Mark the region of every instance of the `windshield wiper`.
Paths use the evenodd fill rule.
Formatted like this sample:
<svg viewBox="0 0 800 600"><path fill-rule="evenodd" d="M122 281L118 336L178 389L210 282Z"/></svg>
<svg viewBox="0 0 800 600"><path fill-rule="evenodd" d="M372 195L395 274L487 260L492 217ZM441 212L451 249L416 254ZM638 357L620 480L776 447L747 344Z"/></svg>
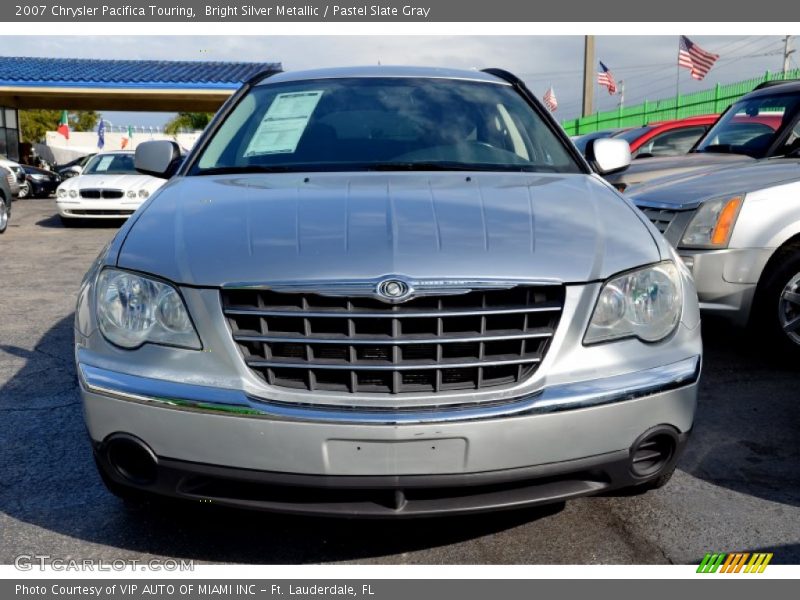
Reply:
<svg viewBox="0 0 800 600"><path fill-rule="evenodd" d="M194 174L199 175L215 175L238 174L263 173L275 173L304 172L310 170L306 167L300 167L292 165L247 165L245 166L233 166L217 167L205 169L200 169Z"/></svg>
<svg viewBox="0 0 800 600"><path fill-rule="evenodd" d="M214 175L277 173L349 172L366 171L438 171L442 172L451 171L492 171L515 172L556 172L554 168L543 166L539 166L491 164L468 164L457 162L435 161L424 162L406 161L392 162L326 164L260 165L249 165L216 167L205 169L199 169L193 174L202 176Z"/></svg>
<svg viewBox="0 0 800 600"><path fill-rule="evenodd" d="M536 169L533 166L492 164L468 164L456 162L435 161L427 162L393 162L371 163L365 164L359 167L365 170L380 171L501 171L524 172L530 171Z"/></svg>

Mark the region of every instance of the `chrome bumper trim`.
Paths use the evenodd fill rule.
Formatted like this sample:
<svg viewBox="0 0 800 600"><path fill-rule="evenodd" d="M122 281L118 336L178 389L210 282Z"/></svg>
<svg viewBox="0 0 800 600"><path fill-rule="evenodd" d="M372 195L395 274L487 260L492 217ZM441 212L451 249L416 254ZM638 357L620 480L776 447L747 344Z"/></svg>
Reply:
<svg viewBox="0 0 800 600"><path fill-rule="evenodd" d="M339 407L302 405L278 402L250 396L239 390L187 384L130 375L79 363L78 369L81 386L89 392L135 402L150 403L167 408L260 418L328 422L387 424L445 422L496 418L525 414L547 413L584 408L630 400L671 390L693 384L698 380L701 368L701 356L694 356L671 364L631 373L588 381L548 387L535 394L498 403L472 403L427 410L416 408L405 410L388 409L367 411L360 407L350 409Z"/></svg>

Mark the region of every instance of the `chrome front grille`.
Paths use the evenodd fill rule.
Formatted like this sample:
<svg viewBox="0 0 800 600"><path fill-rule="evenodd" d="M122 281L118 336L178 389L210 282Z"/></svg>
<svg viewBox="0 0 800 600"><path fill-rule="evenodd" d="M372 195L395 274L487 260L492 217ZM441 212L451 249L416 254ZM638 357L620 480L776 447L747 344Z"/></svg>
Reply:
<svg viewBox="0 0 800 600"><path fill-rule="evenodd" d="M661 233L664 234L675 218L678 213L676 210L641 207L640 208L648 219L652 222Z"/></svg>
<svg viewBox="0 0 800 600"><path fill-rule="evenodd" d="M87 199L118 199L123 197L123 190L105 189L80 189L80 197Z"/></svg>
<svg viewBox="0 0 800 600"><path fill-rule="evenodd" d="M517 383L532 375L544 357L560 318L564 300L564 286L518 286L507 290L474 291L467 294L416 298L401 304L392 305L370 298L347 298L298 293L282 293L266 290L223 290L222 295L223 310L237 345L250 369L270 385L311 391L320 390L356 393L434 393L455 390L474 390Z"/></svg>

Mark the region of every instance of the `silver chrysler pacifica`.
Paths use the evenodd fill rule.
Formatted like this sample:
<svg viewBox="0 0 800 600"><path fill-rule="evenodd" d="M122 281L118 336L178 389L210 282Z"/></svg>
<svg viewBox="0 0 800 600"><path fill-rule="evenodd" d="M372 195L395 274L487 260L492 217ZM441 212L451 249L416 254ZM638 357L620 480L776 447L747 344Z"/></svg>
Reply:
<svg viewBox="0 0 800 600"><path fill-rule="evenodd" d="M644 215L598 176L625 167L631 159L625 141L601 139L589 144L587 162L521 81L503 70L469 71L381 66L265 75L252 79L228 100L185 160L171 141L144 142L136 150L137 170L170 180L133 215L99 257L82 282L76 314L76 357L85 415L100 474L111 491L123 497L168 496L223 505L299 513L375 517L419 516L523 507L629 487L654 488L667 482L692 427L701 359L698 305L691 277L675 253Z"/></svg>

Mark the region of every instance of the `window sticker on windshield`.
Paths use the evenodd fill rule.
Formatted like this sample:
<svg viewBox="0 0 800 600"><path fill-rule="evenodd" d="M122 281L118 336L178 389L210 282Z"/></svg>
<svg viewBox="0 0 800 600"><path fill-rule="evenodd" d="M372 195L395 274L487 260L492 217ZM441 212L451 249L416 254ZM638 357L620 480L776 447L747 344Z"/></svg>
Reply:
<svg viewBox="0 0 800 600"><path fill-rule="evenodd" d="M307 91L278 94L264 115L244 154L245 157L260 155L294 153L310 119L324 91Z"/></svg>
<svg viewBox="0 0 800 600"><path fill-rule="evenodd" d="M107 171L111 164L114 158L113 156L107 156L101 158L96 166L95 171Z"/></svg>

